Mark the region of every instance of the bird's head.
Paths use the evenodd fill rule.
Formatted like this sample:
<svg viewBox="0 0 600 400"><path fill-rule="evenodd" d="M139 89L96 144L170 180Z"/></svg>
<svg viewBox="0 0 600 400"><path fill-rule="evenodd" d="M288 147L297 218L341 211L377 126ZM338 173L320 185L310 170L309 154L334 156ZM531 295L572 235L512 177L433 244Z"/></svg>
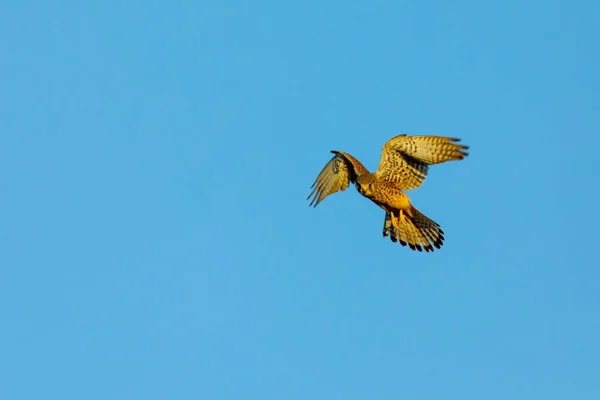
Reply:
<svg viewBox="0 0 600 400"><path fill-rule="evenodd" d="M356 180L355 185L356 189L363 195L368 197L372 195L375 189L376 182L373 174L369 173L358 176Z"/></svg>

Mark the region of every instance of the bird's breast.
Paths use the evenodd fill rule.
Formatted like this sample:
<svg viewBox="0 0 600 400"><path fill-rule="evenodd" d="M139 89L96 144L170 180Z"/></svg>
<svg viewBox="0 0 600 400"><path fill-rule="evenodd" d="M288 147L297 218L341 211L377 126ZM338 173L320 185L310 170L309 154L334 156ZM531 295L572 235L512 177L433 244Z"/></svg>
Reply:
<svg viewBox="0 0 600 400"><path fill-rule="evenodd" d="M392 183L384 181L377 181L377 189L372 194L372 200L381 205L385 205L393 209L410 209L411 205L410 200L406 194Z"/></svg>

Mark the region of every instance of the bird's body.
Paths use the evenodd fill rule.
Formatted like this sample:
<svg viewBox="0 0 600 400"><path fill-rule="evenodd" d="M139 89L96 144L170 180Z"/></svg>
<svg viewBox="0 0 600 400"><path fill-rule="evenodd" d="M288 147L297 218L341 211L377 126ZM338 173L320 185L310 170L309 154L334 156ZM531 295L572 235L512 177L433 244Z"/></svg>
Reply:
<svg viewBox="0 0 600 400"><path fill-rule="evenodd" d="M387 211L398 210L409 210L411 205L408 197L404 191L396 186L395 184L382 179L378 179L375 175L368 173L370 174L358 177L356 185L357 190L364 196L368 198ZM370 181L367 185L360 185L361 177L364 177Z"/></svg>
<svg viewBox="0 0 600 400"><path fill-rule="evenodd" d="M403 246L408 245L411 249L421 251L433 251L434 247L440 249L444 240L443 233L438 224L425 216L412 205L405 191L419 187L425 179L429 165L465 158L468 147L458 144L459 139L437 136L414 136L400 135L393 138L384 145L379 166L375 173L371 173L356 159L347 153L332 150L335 155L323 169L316 180L309 198L313 197L310 204L316 206L327 196L338 191L344 191L353 182L359 193L381 207L385 212L383 236L389 236L393 242L399 241Z"/></svg>

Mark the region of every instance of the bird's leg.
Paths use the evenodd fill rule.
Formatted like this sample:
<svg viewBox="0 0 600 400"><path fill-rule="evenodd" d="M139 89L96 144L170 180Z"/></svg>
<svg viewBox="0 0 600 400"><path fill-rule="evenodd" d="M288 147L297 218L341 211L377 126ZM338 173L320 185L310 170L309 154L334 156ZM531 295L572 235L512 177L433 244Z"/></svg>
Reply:
<svg viewBox="0 0 600 400"><path fill-rule="evenodd" d="M390 212L391 217L391 221L393 226L396 230L400 230L399 221L394 212ZM401 214L401 211L400 212Z"/></svg>
<svg viewBox="0 0 600 400"><path fill-rule="evenodd" d="M407 224L406 218L408 217L412 219L413 218L413 214L411 209L410 207L405 209L401 208L399 210L399 219L402 224L405 225Z"/></svg>
<svg viewBox="0 0 600 400"><path fill-rule="evenodd" d="M406 225L406 221L404 213L402 209L400 209L399 212L399 218L400 222L404 225Z"/></svg>

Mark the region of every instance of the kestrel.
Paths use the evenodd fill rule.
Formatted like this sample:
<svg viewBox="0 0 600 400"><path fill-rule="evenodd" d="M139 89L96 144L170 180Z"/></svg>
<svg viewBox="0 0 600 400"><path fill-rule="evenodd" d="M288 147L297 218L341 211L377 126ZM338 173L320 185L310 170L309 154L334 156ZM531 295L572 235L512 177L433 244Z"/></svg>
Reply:
<svg viewBox="0 0 600 400"><path fill-rule="evenodd" d="M413 206L405 192L419 187L427 176L428 166L454 160L460 160L467 156L468 147L458 143L460 139L438 136L409 136L403 134L390 139L383 147L380 162L376 173L371 173L356 159L348 153L333 150L334 156L326 165L320 173L311 187L313 189L307 200L312 197L310 205L315 207L328 196L336 192L345 190L353 182L359 193L372 201L385 210L383 237L390 236L392 242L398 242L403 246L408 246L413 250L429 252L442 247L444 239L443 232L438 224L424 215Z"/></svg>

